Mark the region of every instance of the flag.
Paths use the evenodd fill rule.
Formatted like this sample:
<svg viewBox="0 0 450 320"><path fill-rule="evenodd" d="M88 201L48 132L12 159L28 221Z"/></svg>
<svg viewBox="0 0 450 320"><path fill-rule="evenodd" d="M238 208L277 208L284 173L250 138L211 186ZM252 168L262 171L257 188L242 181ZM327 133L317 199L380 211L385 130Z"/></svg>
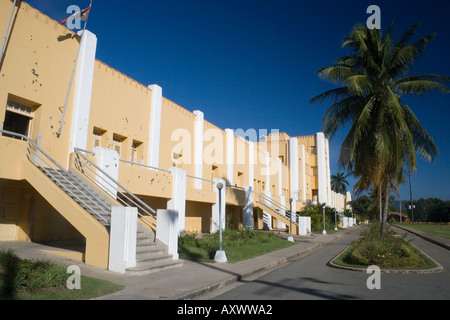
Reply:
<svg viewBox="0 0 450 320"><path fill-rule="evenodd" d="M65 24L69 19L78 19L82 21L87 21L91 7L90 5L88 8L84 9L73 14L69 17L61 22L61 24Z"/></svg>

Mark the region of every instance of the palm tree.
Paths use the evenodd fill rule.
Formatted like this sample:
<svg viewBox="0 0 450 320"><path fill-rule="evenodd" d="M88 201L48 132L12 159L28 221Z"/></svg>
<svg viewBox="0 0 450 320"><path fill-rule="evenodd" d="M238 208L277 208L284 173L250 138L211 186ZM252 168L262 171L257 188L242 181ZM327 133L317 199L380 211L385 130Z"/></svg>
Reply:
<svg viewBox="0 0 450 320"><path fill-rule="evenodd" d="M392 188L397 189L399 184L404 182L403 175L405 168L416 170L416 153L432 162L439 152L432 138L422 126L408 105L402 99L403 95L430 93L433 88L447 94L449 90L442 82L450 81L449 77L434 74L406 75L416 58L423 55L429 42L434 39L435 34L426 35L415 42L410 42L418 25L411 26L396 42L391 36L392 23L384 34L378 29L371 30L362 25L356 25L343 42L343 48L349 49L349 54L337 59L333 66L317 70L318 76L340 86L338 88L325 92L311 99L311 103L323 102L332 99L332 104L325 113L322 123L326 135L332 138L338 129L349 123L350 128L340 150L339 165L346 170L352 170L355 177L360 177L355 186L356 192L372 188L377 189L377 199L385 199L380 206L382 213L382 232L386 223L389 196Z"/></svg>
<svg viewBox="0 0 450 320"><path fill-rule="evenodd" d="M338 193L340 193L345 194L347 190L347 186L349 185L348 181L345 179L349 176L350 172L346 175L343 173L336 171L336 173L332 175L331 176L331 186L332 190Z"/></svg>

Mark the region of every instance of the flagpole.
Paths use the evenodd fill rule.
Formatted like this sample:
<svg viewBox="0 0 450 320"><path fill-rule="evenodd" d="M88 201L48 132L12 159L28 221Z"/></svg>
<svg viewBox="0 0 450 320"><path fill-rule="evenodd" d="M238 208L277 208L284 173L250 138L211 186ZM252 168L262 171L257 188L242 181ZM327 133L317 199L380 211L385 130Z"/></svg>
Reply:
<svg viewBox="0 0 450 320"><path fill-rule="evenodd" d="M62 115L60 122L59 128L57 133L57 137L59 137L60 136L66 111L72 85L75 72L77 64L81 46L82 39L85 34L86 27L88 22L88 18L85 22L82 32L80 40L80 44L78 48L77 53L72 72L68 90L66 96L65 102ZM91 8L92 4L92 0L90 2L89 8Z"/></svg>
<svg viewBox="0 0 450 320"><path fill-rule="evenodd" d="M2 61L3 57L3 52L5 45L7 37L11 23L12 18L13 14L16 5L16 1L18 0L14 0L14 2L11 10L9 19L6 31L4 36L3 39L0 52L0 62Z"/></svg>

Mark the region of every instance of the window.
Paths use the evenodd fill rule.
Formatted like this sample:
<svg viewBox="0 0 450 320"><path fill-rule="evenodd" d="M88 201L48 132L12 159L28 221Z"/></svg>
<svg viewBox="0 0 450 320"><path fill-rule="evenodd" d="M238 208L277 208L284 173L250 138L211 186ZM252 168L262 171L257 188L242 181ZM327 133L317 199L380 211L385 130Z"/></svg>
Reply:
<svg viewBox="0 0 450 320"><path fill-rule="evenodd" d="M237 171L237 186L242 187L243 187L244 183L244 174L245 173Z"/></svg>
<svg viewBox="0 0 450 320"><path fill-rule="evenodd" d="M131 161L134 162L138 163L142 163L143 159L143 151L142 153L143 144L142 142L135 140L133 140L132 146L131 157Z"/></svg>
<svg viewBox="0 0 450 320"><path fill-rule="evenodd" d="M93 148L97 147L101 146L100 147L104 146L104 138L106 131L98 128L94 127L93 132Z"/></svg>
<svg viewBox="0 0 450 320"><path fill-rule="evenodd" d="M213 178L218 178L219 176L219 172L218 174L219 167L217 166L212 165L211 174L211 180L215 179Z"/></svg>
<svg viewBox="0 0 450 320"><path fill-rule="evenodd" d="M29 105L17 102L12 100L7 100L7 107L5 113L5 118L3 126L4 130L20 134L25 136L30 137L32 129L32 122L34 115L35 108Z"/></svg>
<svg viewBox="0 0 450 320"><path fill-rule="evenodd" d="M313 189L312 192L312 201L313 201L317 202L318 200L318 189Z"/></svg>
<svg viewBox="0 0 450 320"><path fill-rule="evenodd" d="M124 152L123 148L124 146L124 142L126 138L117 134L114 134L113 137L113 148L119 155L119 157L122 157L123 155L122 153Z"/></svg>
<svg viewBox="0 0 450 320"><path fill-rule="evenodd" d="M176 167L182 168L183 160L183 155L180 153L173 152L172 155L172 164L175 168Z"/></svg>

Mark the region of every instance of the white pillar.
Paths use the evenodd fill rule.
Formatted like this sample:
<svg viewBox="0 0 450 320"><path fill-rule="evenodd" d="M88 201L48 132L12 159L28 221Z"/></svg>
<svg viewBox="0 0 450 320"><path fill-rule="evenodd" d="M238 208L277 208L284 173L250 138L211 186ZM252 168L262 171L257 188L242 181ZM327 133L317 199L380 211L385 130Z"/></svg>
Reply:
<svg viewBox="0 0 450 320"><path fill-rule="evenodd" d="M179 233L178 230L179 220L178 222L179 215L177 210L171 210L157 209L157 224L156 237L167 246L168 250L168 254L172 254L173 260L177 260L179 258L178 251L178 237Z"/></svg>
<svg viewBox="0 0 450 320"><path fill-rule="evenodd" d="M329 143L328 139L324 136L325 148L325 155L326 159L325 163L326 167L326 181L327 197L328 201L330 201L331 195L331 191L330 164L329 144Z"/></svg>
<svg viewBox="0 0 450 320"><path fill-rule="evenodd" d="M264 150L265 160L265 164L266 168L265 172L266 180L266 191L271 192L271 188L270 173L271 173L270 166L270 157L269 152L265 151Z"/></svg>
<svg viewBox="0 0 450 320"><path fill-rule="evenodd" d="M278 195L280 199L280 203L284 208L285 204L285 197L282 193L282 182L283 184L282 175L282 163L281 159L277 159L278 171L278 187L277 189ZM285 223L278 221L278 228L284 228L286 227ZM285 216L285 211L280 209L279 212L281 215Z"/></svg>
<svg viewBox="0 0 450 320"><path fill-rule="evenodd" d="M97 42L97 38L94 34L87 30L81 35L81 39L77 65L77 73L75 86L73 110L71 133L70 138L69 151L72 152L74 148L86 149L87 145L87 140L89 132L89 122L94 68Z"/></svg>
<svg viewBox="0 0 450 320"><path fill-rule="evenodd" d="M326 188L327 182L326 164L325 149L326 151L324 133L320 132L316 134L317 142L317 153L318 175L318 203L324 203L328 204L327 193L327 186Z"/></svg>
<svg viewBox="0 0 450 320"><path fill-rule="evenodd" d="M180 168L172 167L169 170L173 177L173 191L172 198L167 203L167 209L174 210L178 212L178 226L176 230L177 235L185 229L185 215L186 193L186 171Z"/></svg>
<svg viewBox="0 0 450 320"><path fill-rule="evenodd" d="M301 145L301 153L302 161L301 165L302 177L302 187L301 200L305 202L306 202L306 187L307 189L306 182L306 177L305 152L305 146L303 145Z"/></svg>
<svg viewBox="0 0 450 320"><path fill-rule="evenodd" d="M244 228L253 228L253 188L249 186L244 186L244 187L246 194L246 199L245 204L242 211L243 217L243 224Z"/></svg>
<svg viewBox="0 0 450 320"><path fill-rule="evenodd" d="M226 133L226 154L227 174L227 178L229 185L233 185L233 175L234 155L234 131L231 129L225 129Z"/></svg>
<svg viewBox="0 0 450 320"><path fill-rule="evenodd" d="M254 165L255 161L254 154L254 143L250 141L248 142L249 152L249 182L248 180L249 187L254 188Z"/></svg>
<svg viewBox="0 0 450 320"><path fill-rule="evenodd" d="M118 153L114 150L102 147L96 147L94 150L95 156L97 159L97 166L101 168L104 172L117 182L119 174L119 157ZM117 185L110 185L112 181L108 177L102 173L98 171L96 179L97 183L108 193L113 197L117 199Z"/></svg>
<svg viewBox="0 0 450 320"><path fill-rule="evenodd" d="M285 196L281 194L279 195L280 199L280 202L283 207L285 207ZM286 224L284 222L280 221L278 221L278 228L282 228L280 229L286 228ZM279 214L283 216L287 215L286 214L285 210L279 209Z"/></svg>
<svg viewBox="0 0 450 320"><path fill-rule="evenodd" d="M278 185L277 192L278 190L278 195L282 195L282 163L281 159L278 158L277 160L278 174Z"/></svg>
<svg viewBox="0 0 450 320"><path fill-rule="evenodd" d="M217 199L216 203L212 206L212 217L211 232L213 233L219 230L219 211L221 208L222 218L222 230L226 229L225 228L225 214L226 204L226 182L222 179L218 178L214 178L213 191L217 193ZM218 182L222 182L224 187L220 190L216 187ZM219 191L220 193L221 202L220 203L221 207L219 207Z"/></svg>
<svg viewBox="0 0 450 320"><path fill-rule="evenodd" d="M159 155L160 143L161 121L162 97L162 88L157 85L150 85L149 88L152 92L151 105L149 137L148 146L149 144L148 155L148 165L159 168Z"/></svg>
<svg viewBox="0 0 450 320"><path fill-rule="evenodd" d="M297 138L289 138L289 152L290 186L290 197L296 201L300 200L299 199L298 166L298 142ZM292 208L295 213L295 201Z"/></svg>
<svg viewBox="0 0 450 320"><path fill-rule="evenodd" d="M271 195L270 174L270 157L269 152L265 151L264 150L265 159L265 163L266 169L265 173L266 177L266 187L262 194L266 195L269 199L271 199ZM263 211L263 220L265 220L267 225L270 231L272 228L272 217L270 213L266 211ZM269 202L268 204L270 208L272 206Z"/></svg>
<svg viewBox="0 0 450 320"><path fill-rule="evenodd" d="M125 273L126 269L127 268L136 266L137 217L137 208L127 207L121 207L113 206L111 213L110 241L109 258L109 265L108 269L115 272Z"/></svg>
<svg viewBox="0 0 450 320"><path fill-rule="evenodd" d="M346 194L345 200L345 204L344 208L346 209L350 209L351 208L350 204L347 203L350 201L352 201L352 197L350 191L347 191Z"/></svg>
<svg viewBox="0 0 450 320"><path fill-rule="evenodd" d="M194 125L194 156L195 176L201 178L203 177L203 143L204 121L204 113L198 110L192 111L196 117ZM202 179L194 179L194 189L202 189Z"/></svg>

